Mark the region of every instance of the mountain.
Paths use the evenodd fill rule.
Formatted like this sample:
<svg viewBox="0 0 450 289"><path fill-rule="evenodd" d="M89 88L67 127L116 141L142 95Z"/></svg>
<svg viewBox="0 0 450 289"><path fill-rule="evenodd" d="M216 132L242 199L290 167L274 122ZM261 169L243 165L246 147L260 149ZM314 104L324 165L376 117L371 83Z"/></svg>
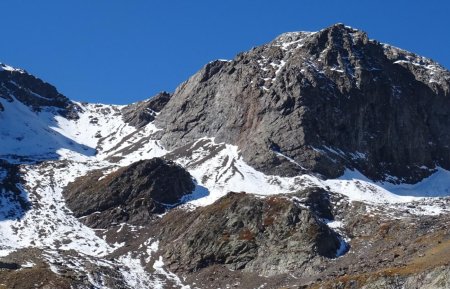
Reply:
<svg viewBox="0 0 450 289"><path fill-rule="evenodd" d="M372 40L363 32L338 24L316 33L291 33L283 34L270 43L241 54L232 60L211 62L177 89L173 96L156 120L156 125L167 129L162 141L169 149L202 137L215 137L217 141L237 145L247 163L266 173L287 176L315 172L332 179L343 174L345 168L356 168L372 179L383 181L394 176L400 181L414 183L431 174L429 169L438 166L449 169L450 153L449 146L450 126L449 105L450 73L432 61Z"/></svg>
<svg viewBox="0 0 450 289"><path fill-rule="evenodd" d="M143 288L448 288L450 240L448 229L450 218L450 72L432 60L368 38L366 33L340 23L316 32L294 32L282 34L271 42L239 54L232 60L217 60L207 64L172 93L162 92L147 100L124 106L73 102L47 83L22 70L0 63L0 288Z"/></svg>

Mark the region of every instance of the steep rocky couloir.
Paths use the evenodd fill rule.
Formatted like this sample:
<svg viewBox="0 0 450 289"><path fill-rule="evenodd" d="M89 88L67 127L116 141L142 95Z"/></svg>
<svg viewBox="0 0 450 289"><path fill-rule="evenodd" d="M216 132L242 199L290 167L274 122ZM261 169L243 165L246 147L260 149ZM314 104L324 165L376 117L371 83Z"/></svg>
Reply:
<svg viewBox="0 0 450 289"><path fill-rule="evenodd" d="M415 182L429 174L437 165L450 170L450 73L437 63L409 52L369 39L367 33L337 24L315 33L298 32L283 34L270 43L240 54L230 61L215 61L208 64L188 80L179 86L167 104L156 118L156 125L166 130L161 141L171 150L202 137L215 137L217 141L238 145L245 160L254 167L267 173L288 176L296 175L302 172L315 172L327 177L336 177L342 174L346 168L356 168L371 178L377 180L395 177L402 181Z"/></svg>
<svg viewBox="0 0 450 289"><path fill-rule="evenodd" d="M114 172L104 175L101 170L92 171L85 176L78 178L68 185L63 192L67 205L74 213L75 217L83 217L82 221L89 226L99 228L106 228L114 224L125 222L132 225L144 225L154 219L154 215L163 213L169 208L179 203L183 196L191 193L195 186L189 173L175 163L158 158L147 160L142 160L125 167L121 168Z"/></svg>
<svg viewBox="0 0 450 289"><path fill-rule="evenodd" d="M230 193L211 205L191 211L176 209L166 214L159 224L161 231L160 235L162 250L168 268L176 272L193 272L217 264L224 265L230 269L251 272L266 276L270 276L292 272L303 272L308 275L316 270L322 259L335 257L341 243L338 235L327 227L311 210L301 206L282 196L266 198L260 198L256 196L243 193Z"/></svg>

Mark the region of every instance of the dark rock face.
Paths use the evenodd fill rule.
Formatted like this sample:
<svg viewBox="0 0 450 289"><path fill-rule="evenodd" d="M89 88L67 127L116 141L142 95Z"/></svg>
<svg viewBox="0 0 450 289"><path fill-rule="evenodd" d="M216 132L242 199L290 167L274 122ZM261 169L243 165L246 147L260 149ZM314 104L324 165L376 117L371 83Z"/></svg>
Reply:
<svg viewBox="0 0 450 289"><path fill-rule="evenodd" d="M299 270L305 270L306 275L311 268L311 263L318 263L322 257L331 258L335 256L340 243L337 235L321 222L317 218L310 210L301 208L287 198L279 197L274 197L263 199L243 193L230 193L209 206L199 208L192 212L181 210L173 210L164 217L161 224L164 256L166 263L171 270L192 272L216 264L223 264L234 270L241 269L267 276Z"/></svg>
<svg viewBox="0 0 450 289"><path fill-rule="evenodd" d="M123 120L136 128L141 128L150 122L154 120L156 113L160 111L167 103L171 99L171 94L166 92L162 92L145 101L139 102L127 106L122 110Z"/></svg>
<svg viewBox="0 0 450 289"><path fill-rule="evenodd" d="M179 86L171 99L156 118L156 124L167 131L161 141L170 149L182 146L204 136L215 137L217 141L238 145L246 162L265 173L289 176L306 171L316 172L328 177L336 177L342 174L345 168L356 168L373 179L384 179L390 175L412 182L419 180L431 172L422 166L433 168L437 165L450 170L450 72L432 61L402 50L368 39L366 33L338 24L316 33L290 33L281 35L271 43L240 54L231 62L221 61L211 62L187 81ZM287 160L283 155L295 160L299 165Z"/></svg>
<svg viewBox="0 0 450 289"><path fill-rule="evenodd" d="M334 218L332 211L332 206L329 197L329 192L328 192L322 188L310 187L291 194L301 200L301 203L308 207L314 214L320 218L328 220L333 220Z"/></svg>
<svg viewBox="0 0 450 289"><path fill-rule="evenodd" d="M78 115L79 107L73 103L66 97L58 92L55 87L33 76L22 70L14 70L12 71L0 69L0 97L12 102L13 100L12 96L24 104L39 112L44 107L53 107L57 108L58 113L67 118L72 119L77 119ZM3 110L1 106L0 111Z"/></svg>
<svg viewBox="0 0 450 289"><path fill-rule="evenodd" d="M67 205L77 217L84 217L83 222L92 227L106 228L114 223L126 222L133 225L140 225L145 224L152 220L154 214L162 214L169 207L178 204L183 196L192 192L195 187L189 173L179 166L171 162L158 158L153 159L140 161L104 176L101 171L95 171L83 177L78 178L66 187L63 194L66 199Z"/></svg>
<svg viewBox="0 0 450 289"><path fill-rule="evenodd" d="M10 219L14 220L23 217L26 211L30 209L30 204L25 193L21 188L23 181L20 171L19 165L15 164L11 164L4 160L0 160L0 206L3 210L0 210L0 221Z"/></svg>

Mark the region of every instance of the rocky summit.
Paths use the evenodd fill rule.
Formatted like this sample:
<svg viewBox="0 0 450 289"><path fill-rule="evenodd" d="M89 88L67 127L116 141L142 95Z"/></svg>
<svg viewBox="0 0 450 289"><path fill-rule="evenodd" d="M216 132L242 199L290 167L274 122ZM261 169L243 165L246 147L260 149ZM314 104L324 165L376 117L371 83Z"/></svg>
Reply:
<svg viewBox="0 0 450 289"><path fill-rule="evenodd" d="M156 120L156 124L166 129L161 141L170 149L203 137L215 137L217 141L237 145L247 163L266 173L288 176L304 173L318 173L326 177L337 177L343 174L345 168L356 168L372 179L383 180L392 175L402 181L416 182L429 175L429 170L422 168L439 166L449 169L450 151L448 146L450 133L450 119L448 108L450 104L450 73L434 62L393 47L369 39L366 33L338 24L316 33L288 33L280 36L270 43L240 54L234 60L211 62L179 87Z"/></svg>
<svg viewBox="0 0 450 289"><path fill-rule="evenodd" d="M146 100L125 106L75 102L58 92L56 88L23 70L0 63L0 288L108 288L112 289L177 288L187 289L228 288L258 289L305 288L450 288L450 71L432 60L369 38L365 32L339 23L317 32L292 32L283 34L269 43L238 54L234 59L211 61L171 93L162 92Z"/></svg>

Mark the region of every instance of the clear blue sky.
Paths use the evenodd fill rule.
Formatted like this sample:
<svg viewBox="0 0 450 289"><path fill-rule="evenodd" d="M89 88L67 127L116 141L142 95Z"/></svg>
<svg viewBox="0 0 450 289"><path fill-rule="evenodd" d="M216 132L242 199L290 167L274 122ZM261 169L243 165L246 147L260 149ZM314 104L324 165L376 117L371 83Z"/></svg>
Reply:
<svg viewBox="0 0 450 289"><path fill-rule="evenodd" d="M335 23L340 22L368 32L370 37L429 57L450 68L450 1L427 0L353 1L323 0L319 1L281 0L274 1L258 0L251 1L239 0L214 1L208 0L147 1L143 0L79 0L73 1L51 0L15 0L0 2L1 28L0 62L22 68L53 84L64 94L74 100L124 104L147 98L162 90L172 91L182 82L208 62L220 58L231 59L236 54L271 40L279 34L289 31L316 31Z"/></svg>

